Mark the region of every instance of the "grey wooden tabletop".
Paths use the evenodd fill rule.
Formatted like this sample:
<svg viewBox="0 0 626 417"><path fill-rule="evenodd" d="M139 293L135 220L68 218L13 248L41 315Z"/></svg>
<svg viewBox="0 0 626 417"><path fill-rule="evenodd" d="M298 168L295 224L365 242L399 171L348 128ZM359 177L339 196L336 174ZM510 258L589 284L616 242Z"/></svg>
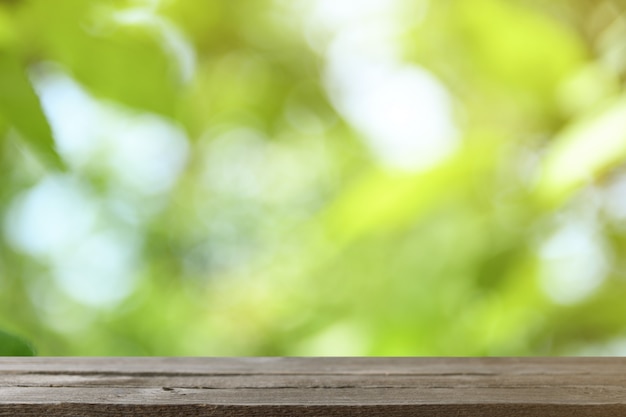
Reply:
<svg viewBox="0 0 626 417"><path fill-rule="evenodd" d="M626 358L281 358L137 358L133 357L115 358L15 358L0 358L0 416L290 416L564 416L626 416Z"/></svg>

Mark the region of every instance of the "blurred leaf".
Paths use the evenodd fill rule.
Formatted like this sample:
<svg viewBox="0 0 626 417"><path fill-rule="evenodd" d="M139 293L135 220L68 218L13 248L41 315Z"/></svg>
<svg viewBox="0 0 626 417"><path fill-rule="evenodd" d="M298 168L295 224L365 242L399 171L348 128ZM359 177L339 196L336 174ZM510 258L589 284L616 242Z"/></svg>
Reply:
<svg viewBox="0 0 626 417"><path fill-rule="evenodd" d="M423 173L390 172L379 170L374 171L350 188L331 206L326 214L326 223L332 235L340 241L346 242L364 235L385 230L393 230L414 222L426 212L438 204L468 188L472 182L485 173L491 167L494 148L488 150L468 148L440 166Z"/></svg>
<svg viewBox="0 0 626 417"><path fill-rule="evenodd" d="M158 8L161 14L165 15L181 26L181 27L196 45L199 50L208 50L214 53L216 49L223 50L230 50L238 43L236 31L236 26L232 24L235 14L240 7L234 6L229 2L199 2L192 0L166 0L159 2Z"/></svg>
<svg viewBox="0 0 626 417"><path fill-rule="evenodd" d="M136 15L125 16L122 10L117 10L111 5L85 0L63 0L58 2L34 1L24 11L24 25L29 36L41 43L45 58L58 62L67 68L75 78L98 96L111 99L128 106L170 116L175 114L178 93L181 86L179 69L169 51L163 22L148 12L140 12Z"/></svg>
<svg viewBox="0 0 626 417"><path fill-rule="evenodd" d="M63 51L61 60L72 70L75 77L98 95L114 99L130 106L170 116L174 114L176 99L175 75L171 64L154 39L150 39L150 35L135 33L130 29L127 33L120 32L110 37L96 38L87 38L83 44L74 49Z"/></svg>
<svg viewBox="0 0 626 417"><path fill-rule="evenodd" d="M0 329L0 356L34 356L35 352L31 345L22 339L14 335L5 332Z"/></svg>
<svg viewBox="0 0 626 417"><path fill-rule="evenodd" d="M584 54L583 45L572 32L555 19L551 19L536 9L524 6L515 1L491 0L474 0L472 1L456 2L456 15L464 37L464 43L473 61L486 77L502 82L515 89L542 92L552 92L560 79L581 63Z"/></svg>
<svg viewBox="0 0 626 417"><path fill-rule="evenodd" d="M11 20L11 17L5 10L0 3L0 48L5 47L14 43L16 39L16 35L14 26Z"/></svg>
<svg viewBox="0 0 626 417"><path fill-rule="evenodd" d="M554 203L559 201L577 188L587 183L604 171L623 161L626 157L626 96L613 102L594 115L586 117L569 127L556 137L544 160L542 176L537 189L539 197L543 202Z"/></svg>
<svg viewBox="0 0 626 417"><path fill-rule="evenodd" d="M9 52L0 50L0 113L7 121L21 133L33 150L52 166L59 169L63 168L63 163L55 150L55 144L50 127L41 107L39 99L26 75L25 71L16 56Z"/></svg>

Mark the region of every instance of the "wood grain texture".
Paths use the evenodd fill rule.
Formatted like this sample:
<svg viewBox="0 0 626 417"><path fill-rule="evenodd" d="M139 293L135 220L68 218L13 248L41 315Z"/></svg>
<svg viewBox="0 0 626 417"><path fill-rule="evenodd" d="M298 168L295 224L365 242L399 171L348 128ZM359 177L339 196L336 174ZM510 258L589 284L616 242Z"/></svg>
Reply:
<svg viewBox="0 0 626 417"><path fill-rule="evenodd" d="M0 416L281 416L461 416L510 417L533 416L626 416L626 358L0 358Z"/></svg>

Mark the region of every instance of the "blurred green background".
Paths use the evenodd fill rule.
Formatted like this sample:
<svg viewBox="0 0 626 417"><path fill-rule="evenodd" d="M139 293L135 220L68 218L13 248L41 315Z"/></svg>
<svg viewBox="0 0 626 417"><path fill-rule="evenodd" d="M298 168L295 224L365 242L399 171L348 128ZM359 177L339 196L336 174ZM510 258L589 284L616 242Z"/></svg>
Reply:
<svg viewBox="0 0 626 417"><path fill-rule="evenodd" d="M27 342L43 355L626 355L626 35L626 4L621 1L577 0L280 0L230 1L208 0L0 0L0 330L0 354L28 353Z"/></svg>

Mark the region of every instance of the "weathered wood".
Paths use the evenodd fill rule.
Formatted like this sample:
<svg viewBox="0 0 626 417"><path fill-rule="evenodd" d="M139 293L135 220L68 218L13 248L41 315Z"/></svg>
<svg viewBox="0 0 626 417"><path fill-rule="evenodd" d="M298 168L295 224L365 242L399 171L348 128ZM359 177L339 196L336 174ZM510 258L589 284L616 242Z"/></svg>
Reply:
<svg viewBox="0 0 626 417"><path fill-rule="evenodd" d="M0 358L0 416L254 416L505 416L509 417L534 416L626 416L626 358Z"/></svg>

